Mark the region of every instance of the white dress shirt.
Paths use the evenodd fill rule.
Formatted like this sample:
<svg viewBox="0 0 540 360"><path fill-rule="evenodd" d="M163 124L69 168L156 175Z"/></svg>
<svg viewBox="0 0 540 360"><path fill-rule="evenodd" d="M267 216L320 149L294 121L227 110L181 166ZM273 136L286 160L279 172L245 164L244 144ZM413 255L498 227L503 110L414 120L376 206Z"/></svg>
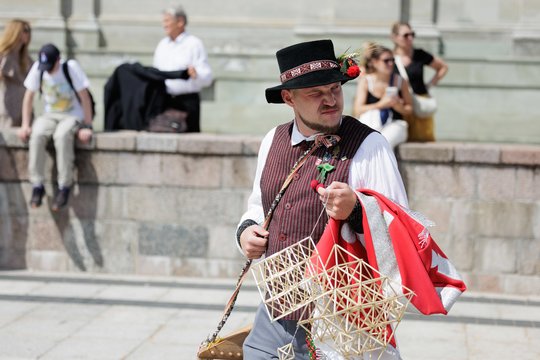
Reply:
<svg viewBox="0 0 540 360"><path fill-rule="evenodd" d="M348 185L354 190L364 188L377 191L396 203L408 208L408 202L406 193L393 151L384 137L380 133L374 132L366 137L351 161L349 172ZM262 171L263 171L276 128L273 128L262 140L258 156L258 162L252 192L248 200L247 210L243 215L238 226L248 219L254 220L259 224L263 223L265 215L263 210L260 183ZM304 140L313 140L315 136L306 137L300 133L294 121L291 139L292 147Z"/></svg>
<svg viewBox="0 0 540 360"><path fill-rule="evenodd" d="M208 63L207 54L201 40L193 35L184 32L173 40L169 37L163 38L158 44L154 53L153 66L158 69L164 71L172 71L185 70L189 66L193 66L198 74L196 78L168 80L165 81L167 92L172 95L178 95L192 93L199 93L203 87L209 86L212 81L212 72Z"/></svg>

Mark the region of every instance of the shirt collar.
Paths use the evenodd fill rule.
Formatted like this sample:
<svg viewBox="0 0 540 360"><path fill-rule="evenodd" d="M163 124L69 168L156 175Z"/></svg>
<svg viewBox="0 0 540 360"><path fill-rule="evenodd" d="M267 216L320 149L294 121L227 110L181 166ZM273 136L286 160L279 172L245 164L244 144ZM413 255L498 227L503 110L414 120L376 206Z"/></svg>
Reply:
<svg viewBox="0 0 540 360"><path fill-rule="evenodd" d="M296 118L293 122L293 127L291 137L291 145L294 146L298 145L300 143L305 140L306 141L311 141L315 140L315 137L321 133L319 133L315 134L308 137L307 137L300 133L297 126L297 121ZM340 121L340 125L341 125L343 118Z"/></svg>
<svg viewBox="0 0 540 360"><path fill-rule="evenodd" d="M169 37L168 38L169 43L179 43L183 41L187 35L187 32L185 31L183 32L177 36L174 40Z"/></svg>

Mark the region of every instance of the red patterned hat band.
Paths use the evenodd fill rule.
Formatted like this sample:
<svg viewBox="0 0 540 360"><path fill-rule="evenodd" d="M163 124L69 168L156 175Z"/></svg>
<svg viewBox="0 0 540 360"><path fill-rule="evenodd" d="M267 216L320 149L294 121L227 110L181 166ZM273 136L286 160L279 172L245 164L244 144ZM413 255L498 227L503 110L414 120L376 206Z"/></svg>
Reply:
<svg viewBox="0 0 540 360"><path fill-rule="evenodd" d="M300 65L294 68L288 70L284 72L280 75L281 82L282 84L290 80L302 75L315 71L325 70L329 69L340 68L337 62L330 60L318 60L314 61Z"/></svg>

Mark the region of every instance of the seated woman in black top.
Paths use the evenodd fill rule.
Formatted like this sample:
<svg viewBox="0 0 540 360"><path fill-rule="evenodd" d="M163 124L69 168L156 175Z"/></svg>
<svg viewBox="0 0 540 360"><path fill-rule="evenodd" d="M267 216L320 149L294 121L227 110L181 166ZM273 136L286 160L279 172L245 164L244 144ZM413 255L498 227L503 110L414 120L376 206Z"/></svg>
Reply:
<svg viewBox="0 0 540 360"><path fill-rule="evenodd" d="M380 45L372 43L368 43L364 52L363 62L367 75L363 76L358 83L352 114L362 122L380 132L388 141L394 147L407 140L407 125L402 116L412 114L412 101L407 82L393 71L394 67L393 55L391 50Z"/></svg>

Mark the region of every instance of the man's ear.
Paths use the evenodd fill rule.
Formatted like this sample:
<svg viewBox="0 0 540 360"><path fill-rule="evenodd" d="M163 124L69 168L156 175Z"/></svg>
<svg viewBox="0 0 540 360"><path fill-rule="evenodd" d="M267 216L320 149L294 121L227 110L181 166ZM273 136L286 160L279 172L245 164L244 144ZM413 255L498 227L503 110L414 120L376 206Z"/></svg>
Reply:
<svg viewBox="0 0 540 360"><path fill-rule="evenodd" d="M176 17L176 27L184 31L187 24L187 19L185 17L179 16L181 17Z"/></svg>
<svg viewBox="0 0 540 360"><path fill-rule="evenodd" d="M283 90L281 90L281 95L284 102L288 105L292 107L293 105L292 94L291 90L285 89Z"/></svg>

